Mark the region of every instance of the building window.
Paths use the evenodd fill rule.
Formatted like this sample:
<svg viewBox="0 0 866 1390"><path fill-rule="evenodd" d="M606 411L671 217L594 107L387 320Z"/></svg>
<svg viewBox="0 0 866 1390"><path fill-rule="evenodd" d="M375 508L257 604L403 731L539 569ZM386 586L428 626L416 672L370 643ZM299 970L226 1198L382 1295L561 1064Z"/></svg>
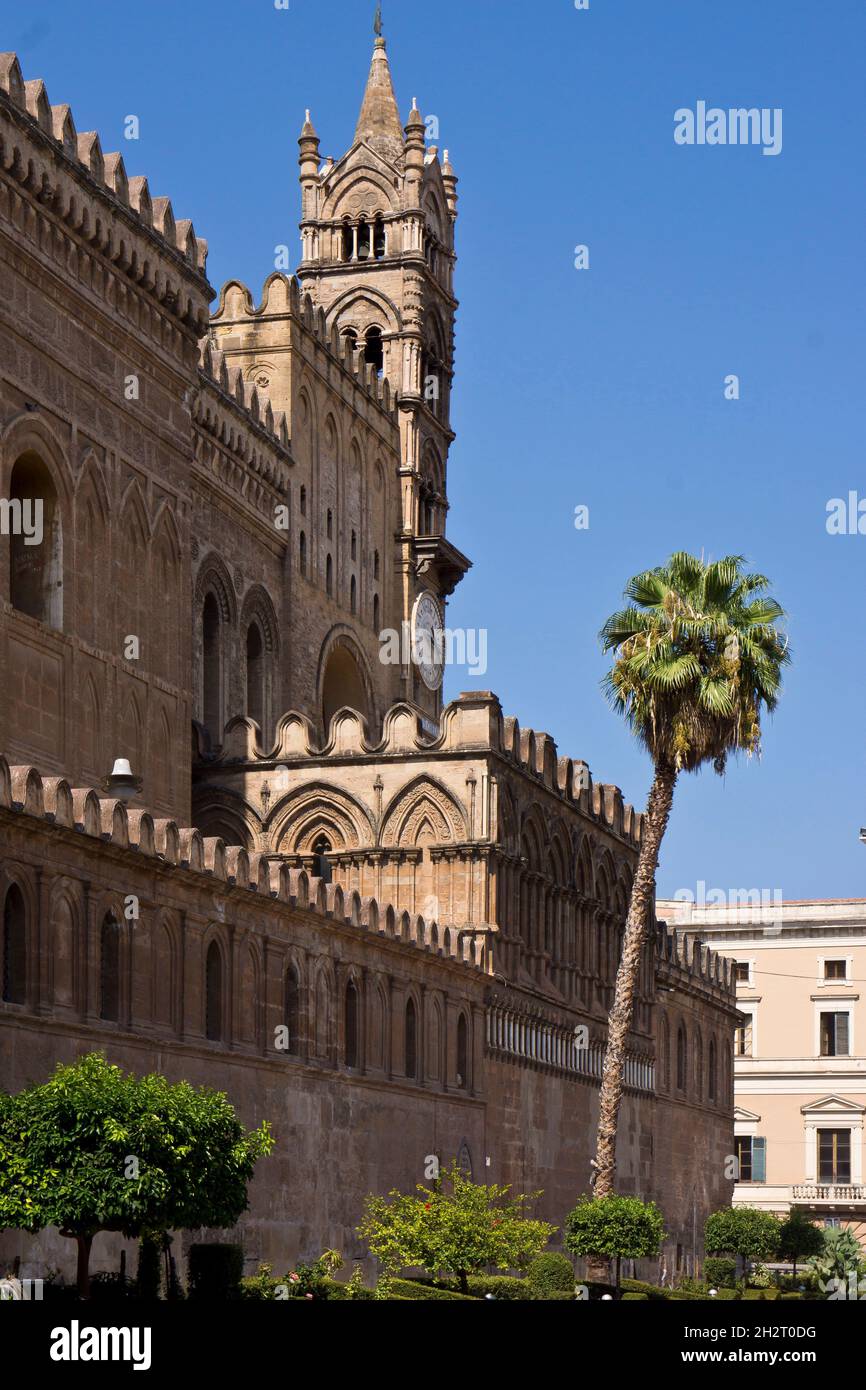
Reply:
<svg viewBox="0 0 866 1390"><path fill-rule="evenodd" d="M362 260L370 259L371 254L371 230L368 222L362 219L358 224L357 229L357 259Z"/></svg>
<svg viewBox="0 0 866 1390"><path fill-rule="evenodd" d="M348 222L344 222L342 229L342 258L344 262L351 262L353 258L354 241L352 225Z"/></svg>
<svg viewBox="0 0 866 1390"><path fill-rule="evenodd" d="M332 872L330 861L327 857L333 849L329 840L324 836L320 836L316 841L313 847L313 857L312 874L326 883L331 882Z"/></svg>
<svg viewBox="0 0 866 1390"><path fill-rule="evenodd" d="M264 645L261 633L257 623L251 623L247 631L246 650L246 713L251 719L255 720L264 733Z"/></svg>
<svg viewBox="0 0 866 1390"><path fill-rule="evenodd" d="M371 327L366 334L364 352L364 362L373 366L378 374L382 374L384 362L384 354L381 329L377 327Z"/></svg>
<svg viewBox="0 0 866 1390"><path fill-rule="evenodd" d="M660 1073L662 1089L667 1093L670 1089L670 1049L669 1028L667 1018L662 1018L659 1049L660 1053Z"/></svg>
<svg viewBox="0 0 866 1390"><path fill-rule="evenodd" d="M687 1044L685 1028L680 1026L677 1033L677 1054L676 1067L677 1089L683 1093L687 1088L687 1055L686 1048Z"/></svg>
<svg viewBox="0 0 866 1390"><path fill-rule="evenodd" d="M328 539L332 539L333 535L333 514L331 509L328 509L326 516L326 534Z"/></svg>
<svg viewBox="0 0 866 1390"><path fill-rule="evenodd" d="M302 531L299 538L299 566L301 575L306 577L307 573L307 545L305 533Z"/></svg>
<svg viewBox="0 0 866 1390"><path fill-rule="evenodd" d="M824 980L847 980L847 959L833 959L824 961Z"/></svg>
<svg viewBox="0 0 866 1390"><path fill-rule="evenodd" d="M818 1155L818 1182L847 1184L851 1182L851 1130L819 1129L817 1133Z"/></svg>
<svg viewBox="0 0 866 1390"><path fill-rule="evenodd" d="M206 1036L209 1040L219 1041L222 1037L223 1001L223 974L222 957L218 944L214 941L209 946L206 959L206 997L205 1018Z"/></svg>
<svg viewBox="0 0 866 1390"><path fill-rule="evenodd" d="M380 602L378 594L373 597L373 625L374 631L378 634L380 627Z"/></svg>
<svg viewBox="0 0 866 1390"><path fill-rule="evenodd" d="M357 540L356 533L353 529L351 533L350 550L351 558L354 562L357 558Z"/></svg>
<svg viewBox="0 0 866 1390"><path fill-rule="evenodd" d="M457 1029L457 1086L465 1089L468 1083L468 1028L465 1014L461 1013L458 1018Z"/></svg>
<svg viewBox="0 0 866 1390"><path fill-rule="evenodd" d="M373 573L374 580L378 580L380 576L380 561L379 550L374 550Z"/></svg>
<svg viewBox="0 0 866 1390"><path fill-rule="evenodd" d="M284 1019L287 1032L287 1052L292 1055L298 1055L300 1051L300 991L298 974L295 966L289 966L285 978Z"/></svg>
<svg viewBox="0 0 866 1390"><path fill-rule="evenodd" d="M333 597L333 564L332 557L328 554L326 561L326 592L328 596Z"/></svg>
<svg viewBox="0 0 866 1390"><path fill-rule="evenodd" d="M345 344L353 355L357 350L357 331L352 328L348 328L343 331L342 336Z"/></svg>
<svg viewBox="0 0 866 1390"><path fill-rule="evenodd" d="M820 1056L826 1057L849 1056L849 1012L822 1012L820 1016Z"/></svg>
<svg viewBox="0 0 866 1390"><path fill-rule="evenodd" d="M358 995L354 984L350 981L346 987L345 1002L345 1066L353 1068L358 1067L359 1053L359 1026Z"/></svg>
<svg viewBox="0 0 866 1390"><path fill-rule="evenodd" d="M709 1044L708 1061L708 1099L712 1102L716 1101L717 1093L717 1049L715 1039L711 1039Z"/></svg>
<svg viewBox="0 0 866 1390"><path fill-rule="evenodd" d="M735 1055L739 1057L751 1057L753 1053L753 1016L748 1015L746 1021L736 1029L735 1038Z"/></svg>
<svg viewBox="0 0 866 1390"><path fill-rule="evenodd" d="M737 961L735 967L735 977L737 983L751 984L751 963L747 961Z"/></svg>
<svg viewBox="0 0 866 1390"><path fill-rule="evenodd" d="M302 485L300 489L300 512L301 516L306 516L307 502L307 498L306 487Z"/></svg>
<svg viewBox="0 0 866 1390"><path fill-rule="evenodd" d="M386 235L384 222L381 216L377 216L374 222L373 233L373 242L374 258L378 260L382 259L386 254Z"/></svg>
<svg viewBox="0 0 866 1390"><path fill-rule="evenodd" d="M352 576L350 583L350 614L355 615L357 611L357 584L355 576Z"/></svg>
<svg viewBox="0 0 866 1390"><path fill-rule="evenodd" d="M14 465L10 481L9 508L14 521L10 538L10 600L13 608L57 630L62 629L63 567L61 514L58 495L48 468L36 454L24 454ZM40 507L41 511L41 539L39 544L31 544L37 535Z"/></svg>
<svg viewBox="0 0 866 1390"><path fill-rule="evenodd" d="M742 1183L764 1183L766 1179L766 1139L758 1137L738 1135L735 1139L738 1168L738 1181Z"/></svg>
<svg viewBox="0 0 866 1390"><path fill-rule="evenodd" d="M26 1002L26 913L23 895L17 884L12 884L7 891L4 907L3 936L3 1001L20 1005Z"/></svg>
<svg viewBox="0 0 866 1390"><path fill-rule="evenodd" d="M110 915L102 922L100 946L100 1019L118 1022L120 1014L120 926Z"/></svg>
<svg viewBox="0 0 866 1390"><path fill-rule="evenodd" d="M216 596L211 592L205 597L202 615L202 709L203 721L214 743L221 743L222 733L221 708L221 667L220 612Z"/></svg>
<svg viewBox="0 0 866 1390"><path fill-rule="evenodd" d="M407 1078L416 1079L417 1075L417 1019L414 1001L410 998L407 1002L405 1013L405 1074Z"/></svg>

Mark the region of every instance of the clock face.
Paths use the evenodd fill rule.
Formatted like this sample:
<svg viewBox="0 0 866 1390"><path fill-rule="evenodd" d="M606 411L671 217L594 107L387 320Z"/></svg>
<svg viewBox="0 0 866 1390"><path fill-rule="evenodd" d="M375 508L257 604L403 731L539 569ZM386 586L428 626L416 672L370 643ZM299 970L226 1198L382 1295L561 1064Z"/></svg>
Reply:
<svg viewBox="0 0 866 1390"><path fill-rule="evenodd" d="M412 622L412 654L424 684L431 690L437 690L441 686L444 673L444 635L439 605L433 595L425 591L416 599Z"/></svg>

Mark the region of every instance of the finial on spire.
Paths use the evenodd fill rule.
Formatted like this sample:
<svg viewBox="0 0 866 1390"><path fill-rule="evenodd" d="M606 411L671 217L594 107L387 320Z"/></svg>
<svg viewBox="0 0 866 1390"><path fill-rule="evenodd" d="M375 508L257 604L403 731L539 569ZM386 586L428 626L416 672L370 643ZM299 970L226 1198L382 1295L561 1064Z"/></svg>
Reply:
<svg viewBox="0 0 866 1390"><path fill-rule="evenodd" d="M374 33L377 38L381 38L383 33L382 16L381 3L377 3L374 21Z"/></svg>

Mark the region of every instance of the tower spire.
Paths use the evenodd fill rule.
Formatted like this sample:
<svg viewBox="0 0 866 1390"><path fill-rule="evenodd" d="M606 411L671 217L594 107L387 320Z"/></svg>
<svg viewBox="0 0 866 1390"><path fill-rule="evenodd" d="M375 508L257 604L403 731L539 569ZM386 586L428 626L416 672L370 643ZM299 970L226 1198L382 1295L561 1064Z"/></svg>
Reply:
<svg viewBox="0 0 866 1390"><path fill-rule="evenodd" d="M382 35L381 5L376 10L374 29L376 35L373 56L355 135L355 142L364 141L380 155L392 162L403 154L403 133L387 56L385 39Z"/></svg>

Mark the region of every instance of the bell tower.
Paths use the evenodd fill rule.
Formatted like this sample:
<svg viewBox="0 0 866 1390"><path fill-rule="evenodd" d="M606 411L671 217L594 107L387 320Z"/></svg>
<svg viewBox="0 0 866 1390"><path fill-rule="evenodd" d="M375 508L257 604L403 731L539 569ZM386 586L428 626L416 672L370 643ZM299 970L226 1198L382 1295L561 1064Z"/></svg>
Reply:
<svg viewBox="0 0 866 1390"><path fill-rule="evenodd" d="M469 561L446 540L448 451L454 437L449 420L454 358L454 231L457 214L457 179L445 152L441 160L436 146L426 144L426 125L415 100L404 127L400 118L379 17L374 48L352 147L339 161L321 159L318 138L308 111L299 142L302 260L296 272L302 288L356 354L386 378L397 400L400 434L401 527L397 536L405 621L413 625L418 600L425 594L437 600L443 625L445 601L469 567Z"/></svg>

